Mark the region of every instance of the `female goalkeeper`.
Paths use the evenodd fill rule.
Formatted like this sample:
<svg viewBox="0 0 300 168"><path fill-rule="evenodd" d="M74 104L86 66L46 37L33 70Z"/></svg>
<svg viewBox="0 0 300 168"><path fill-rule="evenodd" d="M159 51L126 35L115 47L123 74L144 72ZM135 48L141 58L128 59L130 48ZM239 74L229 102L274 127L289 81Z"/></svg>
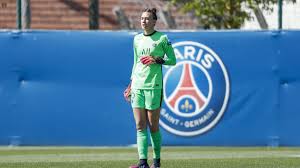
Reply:
<svg viewBox="0 0 300 168"><path fill-rule="evenodd" d="M143 33L139 34L134 37L134 63L131 76L131 81L124 93L124 97L128 100L130 98L136 124L137 134L137 141L139 160L138 165L131 166L130 168L150 168L147 162L148 156L148 135L147 126L150 130L150 138L153 150L153 164L151 168L160 168L161 136L159 129L159 122L160 112L163 96L163 86L162 65L176 65L176 59L173 48L166 35L154 29L157 20L156 9L152 9L145 9L141 16L141 26L143 30Z"/></svg>

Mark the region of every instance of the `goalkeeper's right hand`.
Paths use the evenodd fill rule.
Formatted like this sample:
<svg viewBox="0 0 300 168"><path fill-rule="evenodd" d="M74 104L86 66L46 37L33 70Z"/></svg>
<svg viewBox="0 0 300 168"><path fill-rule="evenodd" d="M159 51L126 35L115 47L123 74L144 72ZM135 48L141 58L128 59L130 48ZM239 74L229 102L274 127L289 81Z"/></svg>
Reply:
<svg viewBox="0 0 300 168"><path fill-rule="evenodd" d="M130 83L123 93L123 95L126 101L130 102L131 88L131 83Z"/></svg>

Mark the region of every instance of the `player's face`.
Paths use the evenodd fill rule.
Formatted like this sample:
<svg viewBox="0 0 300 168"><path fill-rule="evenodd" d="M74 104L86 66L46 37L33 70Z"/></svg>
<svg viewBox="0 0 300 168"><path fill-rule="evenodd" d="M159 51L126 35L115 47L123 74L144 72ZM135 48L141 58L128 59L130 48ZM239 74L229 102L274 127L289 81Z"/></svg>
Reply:
<svg viewBox="0 0 300 168"><path fill-rule="evenodd" d="M143 12L141 18L141 25L142 29L146 30L150 30L155 28L154 27L156 22L156 20L154 20L152 14L149 12Z"/></svg>

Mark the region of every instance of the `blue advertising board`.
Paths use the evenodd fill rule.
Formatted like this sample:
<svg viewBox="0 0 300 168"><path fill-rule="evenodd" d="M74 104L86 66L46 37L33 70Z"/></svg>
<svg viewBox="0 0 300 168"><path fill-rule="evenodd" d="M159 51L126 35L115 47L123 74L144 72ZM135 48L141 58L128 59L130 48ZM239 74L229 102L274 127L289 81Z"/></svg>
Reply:
<svg viewBox="0 0 300 168"><path fill-rule="evenodd" d="M299 55L300 31L236 31L165 32L173 45L177 60L177 64L171 67L163 66L164 82L164 93L160 121L164 145L196 145L219 146L264 146L268 145L300 146L300 136L298 132L300 117L300 106L298 99L300 92L300 59ZM135 124L130 104L123 99L123 92L129 82L133 61L133 50L132 46L133 38L136 32L84 31L28 31L2 30L0 36L0 145L57 145L122 146L136 143Z"/></svg>

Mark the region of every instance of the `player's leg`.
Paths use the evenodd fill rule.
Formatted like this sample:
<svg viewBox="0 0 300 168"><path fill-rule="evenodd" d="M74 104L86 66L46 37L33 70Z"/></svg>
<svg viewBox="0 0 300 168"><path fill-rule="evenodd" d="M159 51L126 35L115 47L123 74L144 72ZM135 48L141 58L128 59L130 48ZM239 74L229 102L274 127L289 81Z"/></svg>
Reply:
<svg viewBox="0 0 300 168"><path fill-rule="evenodd" d="M137 136L137 143L138 147L139 159L147 159L148 149L148 138L147 125L147 121L146 110L141 108L135 108L133 109L135 121L136 122Z"/></svg>
<svg viewBox="0 0 300 168"><path fill-rule="evenodd" d="M147 114L148 124L150 129L151 135L150 137L152 145L153 151L153 159L154 165L152 165L153 168L160 167L160 163L161 143L161 134L159 128L160 109L162 100L162 90L151 90L149 94L145 93L146 100L146 104L145 105L147 110Z"/></svg>
<svg viewBox="0 0 300 168"><path fill-rule="evenodd" d="M161 144L161 134L159 128L159 122L160 112L160 108L153 110L147 110L148 120L150 131L151 132L150 136L153 152L153 161L154 165L152 165L153 168L160 167L160 162Z"/></svg>
<svg viewBox="0 0 300 168"><path fill-rule="evenodd" d="M145 110L147 111L147 115L148 123L150 130L151 133L159 132L159 126L160 110L161 110L160 107L158 109L152 110Z"/></svg>
<svg viewBox="0 0 300 168"><path fill-rule="evenodd" d="M147 162L148 152L148 141L147 122L147 116L144 103L145 98L142 90L132 90L131 97L131 101L135 120L137 133L137 142L139 158L140 160L138 165L131 166L130 168L138 168L142 167L147 168L149 167Z"/></svg>

